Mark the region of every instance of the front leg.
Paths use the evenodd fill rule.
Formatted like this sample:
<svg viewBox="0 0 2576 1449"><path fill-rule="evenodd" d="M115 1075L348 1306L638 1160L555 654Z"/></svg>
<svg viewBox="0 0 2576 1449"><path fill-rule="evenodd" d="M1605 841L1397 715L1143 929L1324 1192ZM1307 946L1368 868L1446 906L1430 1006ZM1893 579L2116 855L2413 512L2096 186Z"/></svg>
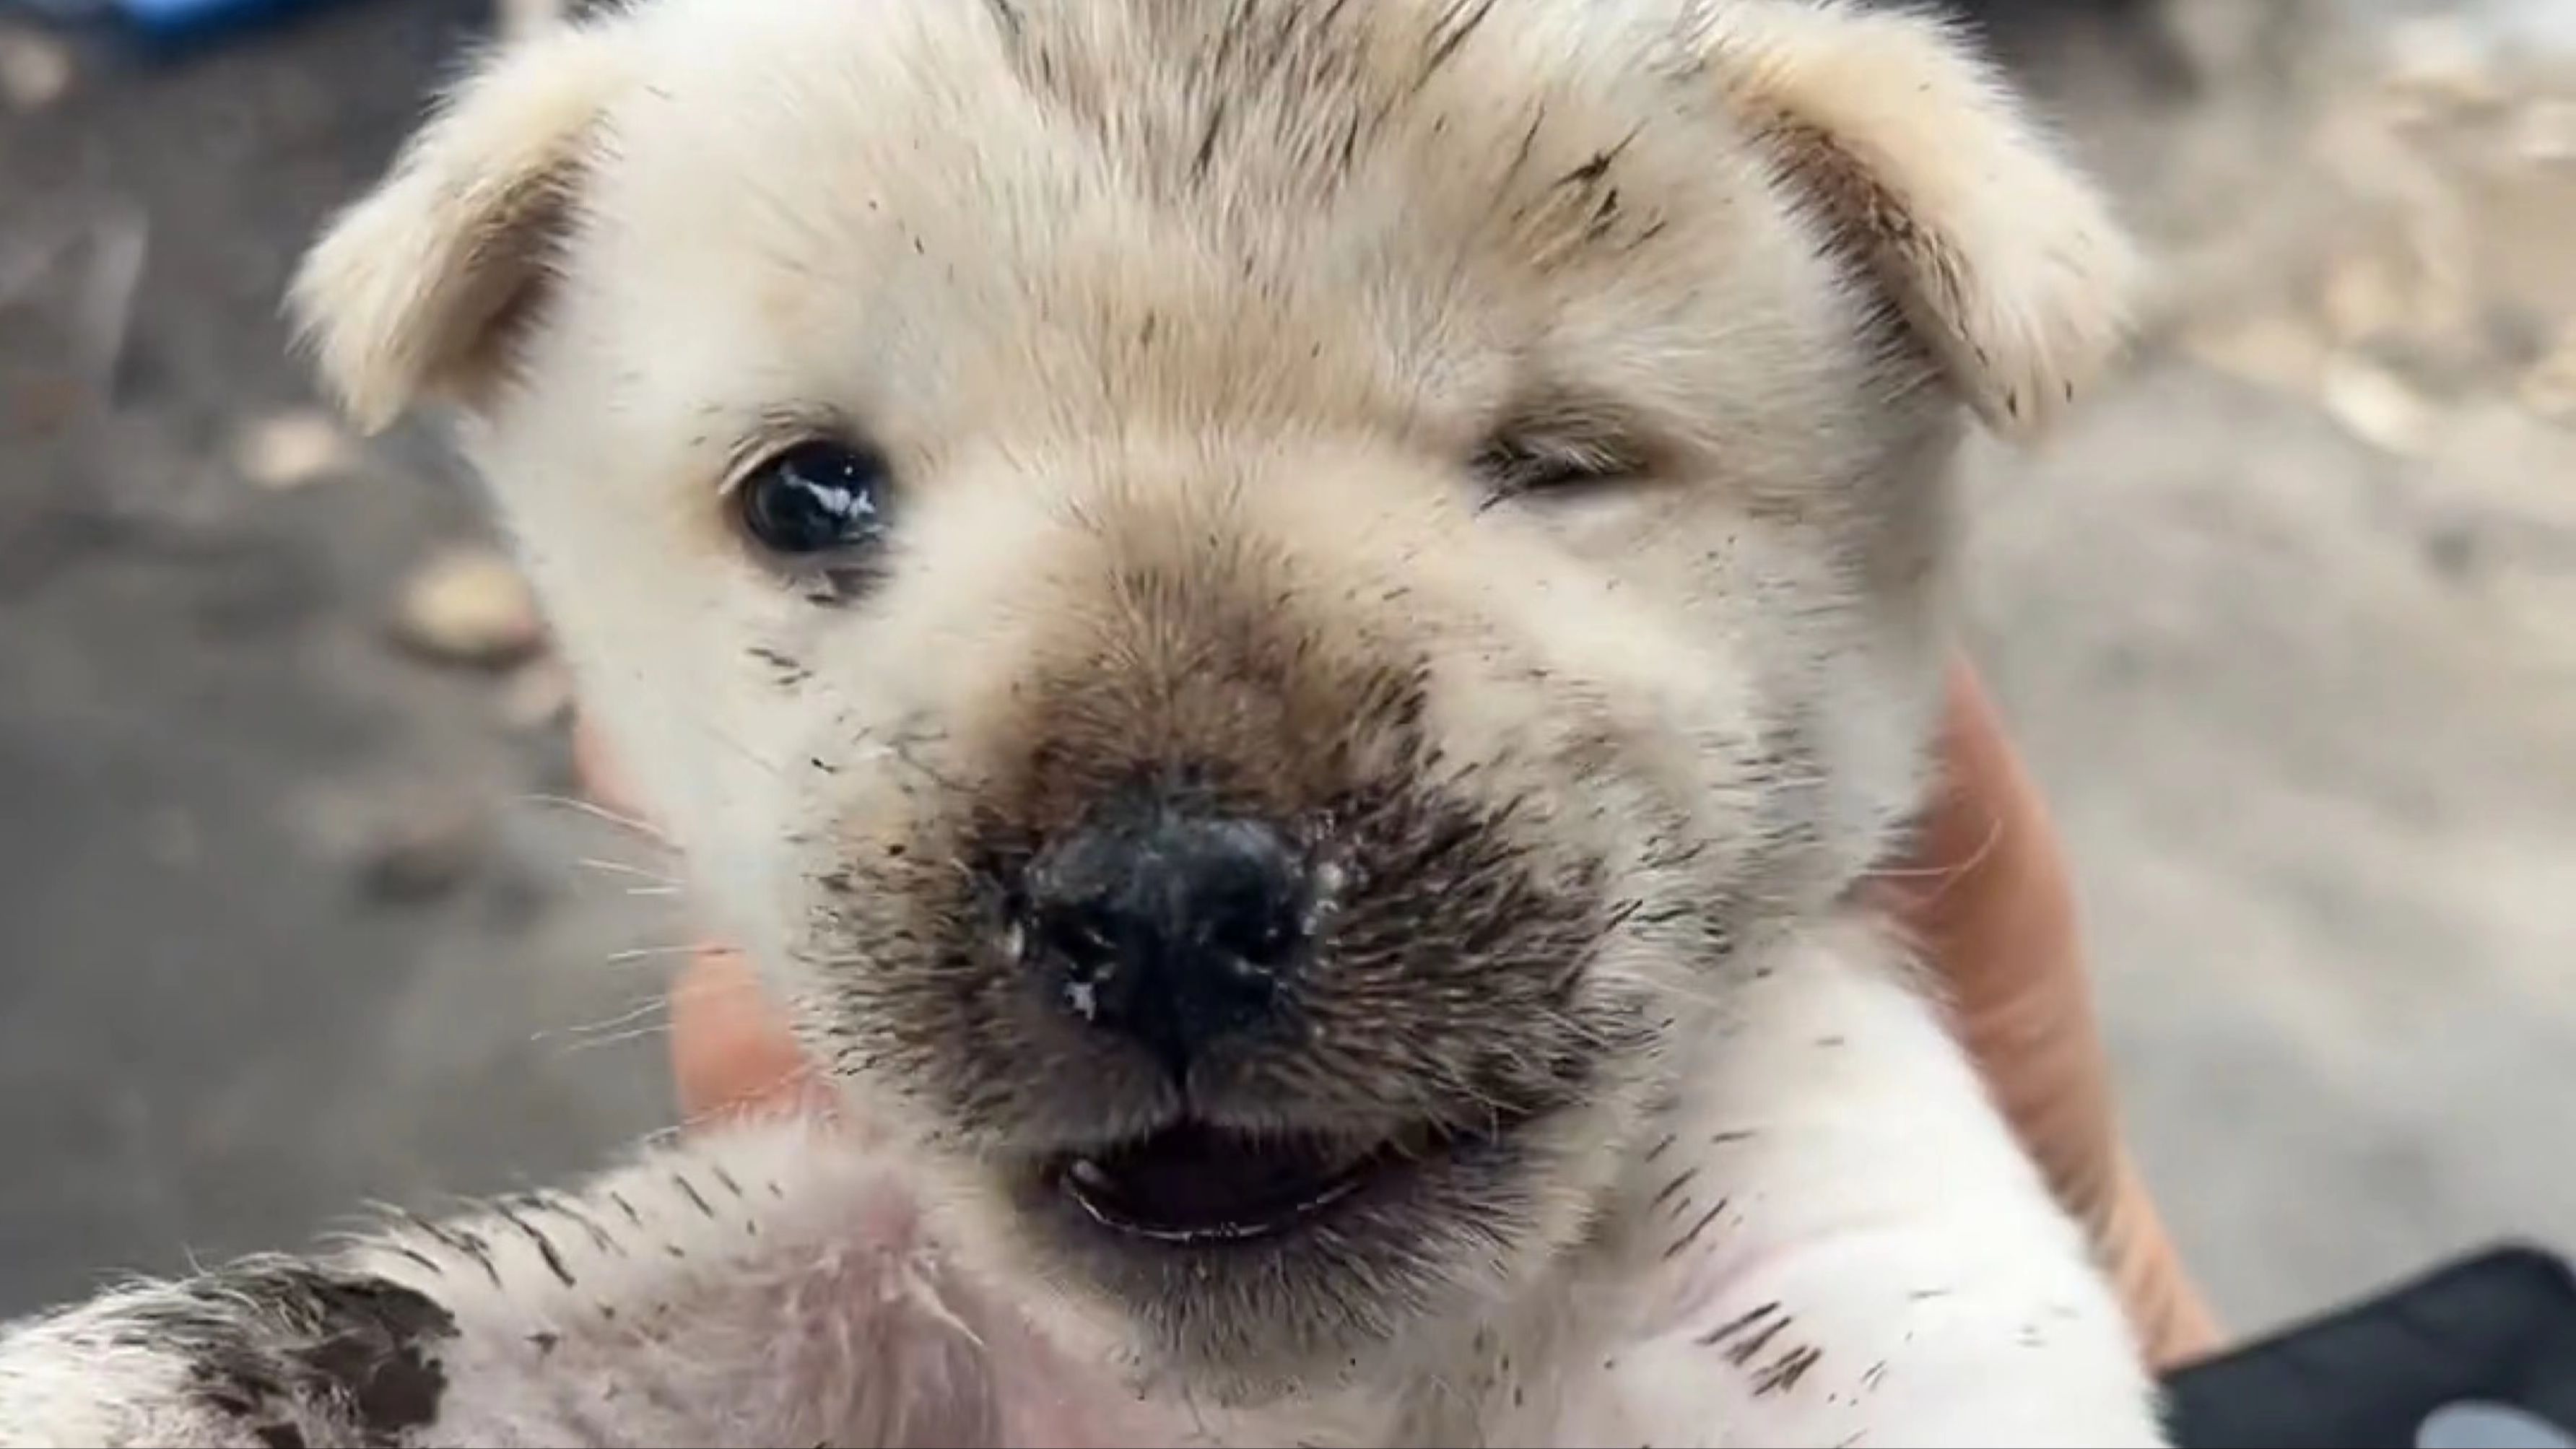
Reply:
<svg viewBox="0 0 2576 1449"><path fill-rule="evenodd" d="M1711 1074L1678 1121L1662 1198L1632 1221L1661 1311L1601 1375L1568 1442L1674 1445L2161 1445L2154 1386L2119 1304L2079 1227L2055 1204L1930 1003L1902 981L1893 947L1857 921L1806 940L1745 989L1739 1021L1716 1046Z"/></svg>
<svg viewBox="0 0 2576 1449"><path fill-rule="evenodd" d="M1081 1406L1055 1390L1065 1379L1008 1308L997 1309L940 1259L903 1184L882 1164L810 1127L783 1124L728 1129L685 1147L653 1152L574 1195L527 1194L445 1222L414 1218L335 1256L252 1260L186 1280L136 1285L0 1331L0 1445L704 1445L993 1443L1082 1432ZM991 1370L996 1354L1010 1358L1012 1395L1007 1403Z"/></svg>

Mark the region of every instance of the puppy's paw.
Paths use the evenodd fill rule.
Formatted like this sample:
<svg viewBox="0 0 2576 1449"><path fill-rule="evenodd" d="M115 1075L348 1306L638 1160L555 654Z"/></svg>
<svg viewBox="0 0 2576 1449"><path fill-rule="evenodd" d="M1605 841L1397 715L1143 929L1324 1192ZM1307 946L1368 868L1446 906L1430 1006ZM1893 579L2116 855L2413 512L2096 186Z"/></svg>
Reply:
<svg viewBox="0 0 2576 1449"><path fill-rule="evenodd" d="M437 1419L448 1383L439 1355L456 1330L452 1314L428 1295L383 1278L282 1258L256 1260L182 1282L138 1285L0 1333L0 1445L175 1445L391 1443Z"/></svg>

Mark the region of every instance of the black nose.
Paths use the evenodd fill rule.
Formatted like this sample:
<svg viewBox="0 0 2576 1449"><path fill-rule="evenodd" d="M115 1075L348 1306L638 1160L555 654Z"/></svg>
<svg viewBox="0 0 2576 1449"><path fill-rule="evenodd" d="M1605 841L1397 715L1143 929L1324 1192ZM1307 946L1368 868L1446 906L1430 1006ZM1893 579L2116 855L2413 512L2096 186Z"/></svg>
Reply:
<svg viewBox="0 0 2576 1449"><path fill-rule="evenodd" d="M1177 1077L1214 1042L1260 1025L1277 1007L1287 977L1304 954L1311 889L1300 854L1278 830L1257 820L1191 811L1157 799L1119 802L1057 841L1031 865L1027 893L1036 960L1073 1014L1149 1046Z"/></svg>

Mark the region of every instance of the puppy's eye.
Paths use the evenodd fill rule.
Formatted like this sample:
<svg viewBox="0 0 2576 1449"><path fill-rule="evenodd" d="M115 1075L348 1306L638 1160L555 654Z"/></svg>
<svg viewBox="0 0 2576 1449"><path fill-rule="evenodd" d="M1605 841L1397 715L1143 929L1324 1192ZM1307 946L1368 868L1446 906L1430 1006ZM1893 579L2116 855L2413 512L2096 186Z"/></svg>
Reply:
<svg viewBox="0 0 2576 1449"><path fill-rule="evenodd" d="M885 461L870 451L834 442L808 440L771 455L740 478L734 490L742 525L754 540L780 555L803 556L865 546L878 540L884 532L889 479Z"/></svg>
<svg viewBox="0 0 2576 1449"><path fill-rule="evenodd" d="M1472 467L1490 489L1490 499L1497 502L1522 496L1632 480L1642 472L1642 464L1629 453L1600 440L1587 437L1508 433L1495 436L1477 453Z"/></svg>

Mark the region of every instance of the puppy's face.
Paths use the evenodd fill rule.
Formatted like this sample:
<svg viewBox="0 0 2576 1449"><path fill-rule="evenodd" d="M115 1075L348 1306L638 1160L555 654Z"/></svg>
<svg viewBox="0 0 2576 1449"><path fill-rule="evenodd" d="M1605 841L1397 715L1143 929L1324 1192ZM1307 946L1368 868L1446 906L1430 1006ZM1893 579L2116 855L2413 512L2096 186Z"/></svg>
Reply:
<svg viewBox="0 0 2576 1449"><path fill-rule="evenodd" d="M1831 902L1906 810L1935 661L1943 470L1964 401L2009 424L2063 402L2107 345L2123 258L2094 206L1944 40L1910 19L1678 0L1179 5L1147 0L672 0L512 55L477 81L315 256L298 294L330 373L361 411L385 416L428 388L466 404L478 452L607 728L734 936L773 971L813 1051L901 1127L992 1248L1126 1318L1147 1361L1245 1392L1351 1361L1417 1319L1495 1296L1580 1236L1723 1000L1741 948Z"/></svg>

